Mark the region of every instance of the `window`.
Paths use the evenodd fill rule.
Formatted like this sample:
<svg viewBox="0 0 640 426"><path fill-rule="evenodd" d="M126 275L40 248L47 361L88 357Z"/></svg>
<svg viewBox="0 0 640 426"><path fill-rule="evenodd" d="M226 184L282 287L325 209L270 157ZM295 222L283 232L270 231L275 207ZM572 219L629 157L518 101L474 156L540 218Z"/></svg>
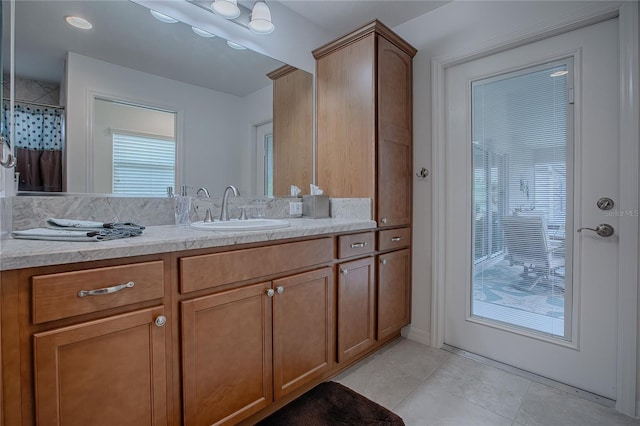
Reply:
<svg viewBox="0 0 640 426"><path fill-rule="evenodd" d="M168 186L175 187L175 157L176 147L175 140L158 137L127 134L113 133L113 178L112 191L116 194L161 195L166 195Z"/></svg>
<svg viewBox="0 0 640 426"><path fill-rule="evenodd" d="M471 315L477 317L526 328L557 337L569 338L571 281L567 272L571 265L570 259L565 260L565 226L569 198L567 172L570 168L572 147L569 129L570 116L568 92L571 64L569 60L539 66L472 82L471 90L472 99L473 217L472 225L473 275Z"/></svg>

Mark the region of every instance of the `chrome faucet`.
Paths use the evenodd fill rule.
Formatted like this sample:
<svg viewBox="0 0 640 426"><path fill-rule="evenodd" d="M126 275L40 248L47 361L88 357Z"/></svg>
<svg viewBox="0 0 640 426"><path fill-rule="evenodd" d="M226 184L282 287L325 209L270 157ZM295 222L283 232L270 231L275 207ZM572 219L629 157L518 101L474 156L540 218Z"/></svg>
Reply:
<svg viewBox="0 0 640 426"><path fill-rule="evenodd" d="M232 191L235 197L239 196L239 193L236 187L232 185L228 185L225 190L223 196L222 204L221 208L220 221L229 221L228 208L228 203L229 191Z"/></svg>
<svg viewBox="0 0 640 426"><path fill-rule="evenodd" d="M202 187L197 190L196 195L197 197L201 195L199 194L202 192L206 198L210 198L210 195L208 189L204 187Z"/></svg>

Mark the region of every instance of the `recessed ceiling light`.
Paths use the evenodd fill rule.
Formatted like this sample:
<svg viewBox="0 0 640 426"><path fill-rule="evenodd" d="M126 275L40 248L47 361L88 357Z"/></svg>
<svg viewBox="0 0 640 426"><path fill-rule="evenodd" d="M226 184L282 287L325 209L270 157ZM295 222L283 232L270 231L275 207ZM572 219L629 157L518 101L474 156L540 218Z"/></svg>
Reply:
<svg viewBox="0 0 640 426"><path fill-rule="evenodd" d="M559 70L561 71L552 72L554 73L550 74L550 77L558 77L569 74L567 70Z"/></svg>
<svg viewBox="0 0 640 426"><path fill-rule="evenodd" d="M215 35L207 31L201 29L194 26L192 26L192 29L194 33L202 37L209 38L215 37Z"/></svg>
<svg viewBox="0 0 640 426"><path fill-rule="evenodd" d="M154 10L150 10L150 14L151 13L153 17L162 22L167 23L175 23L179 22L178 20L167 15L158 12Z"/></svg>
<svg viewBox="0 0 640 426"><path fill-rule="evenodd" d="M85 19L81 17L75 16L66 16L65 19L68 24L72 26L77 28L86 30L94 28L93 27L93 26L90 22Z"/></svg>
<svg viewBox="0 0 640 426"><path fill-rule="evenodd" d="M232 48L238 50L244 50L247 48L239 44L235 43L231 41L227 41L227 45Z"/></svg>

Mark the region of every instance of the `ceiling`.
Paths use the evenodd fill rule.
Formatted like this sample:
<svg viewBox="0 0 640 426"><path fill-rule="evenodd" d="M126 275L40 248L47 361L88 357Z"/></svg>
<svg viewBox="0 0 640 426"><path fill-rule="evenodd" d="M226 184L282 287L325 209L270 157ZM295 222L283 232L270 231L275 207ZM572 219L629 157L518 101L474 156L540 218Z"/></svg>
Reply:
<svg viewBox="0 0 640 426"><path fill-rule="evenodd" d="M61 82L66 52L70 51L130 68L238 96L244 96L270 84L266 74L282 65L280 62L248 50L240 51L229 49L222 38L204 38L196 36L188 25L162 23L152 18L147 8L125 0L86 0L82 1L56 0L39 1L31 0L17 0L16 5L16 73L28 78L50 82ZM283 0L278 2L315 24L336 38L377 18L391 28L446 3L441 1L416 0L412 1L370 0ZM94 24L93 30L85 32L69 27L62 18L68 15L84 16ZM254 4L253 0L240 0L239 3L249 8ZM6 22L8 13L4 13L3 28L7 28ZM206 3L202 0L189 0L194 3ZM9 38L3 35L3 44ZM273 4L277 0L267 0Z"/></svg>
<svg viewBox="0 0 640 426"><path fill-rule="evenodd" d="M289 0L272 0L287 7L337 37L345 34L375 19L379 20L387 26L392 28L450 2L449 1L417 0Z"/></svg>

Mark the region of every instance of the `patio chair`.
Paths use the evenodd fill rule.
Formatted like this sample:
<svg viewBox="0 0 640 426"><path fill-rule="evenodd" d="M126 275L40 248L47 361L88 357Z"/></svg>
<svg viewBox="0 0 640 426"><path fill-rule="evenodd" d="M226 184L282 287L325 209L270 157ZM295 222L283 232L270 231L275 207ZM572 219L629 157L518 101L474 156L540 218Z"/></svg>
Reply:
<svg viewBox="0 0 640 426"><path fill-rule="evenodd" d="M510 261L511 265L522 265L524 269L524 277L533 272L536 276L535 281L528 290L531 290L544 279L548 279L553 274L557 273L558 269L564 266L564 241L551 243L548 236L546 224L543 218L539 216L504 216L501 220L504 233L504 239L507 252L506 259Z"/></svg>

